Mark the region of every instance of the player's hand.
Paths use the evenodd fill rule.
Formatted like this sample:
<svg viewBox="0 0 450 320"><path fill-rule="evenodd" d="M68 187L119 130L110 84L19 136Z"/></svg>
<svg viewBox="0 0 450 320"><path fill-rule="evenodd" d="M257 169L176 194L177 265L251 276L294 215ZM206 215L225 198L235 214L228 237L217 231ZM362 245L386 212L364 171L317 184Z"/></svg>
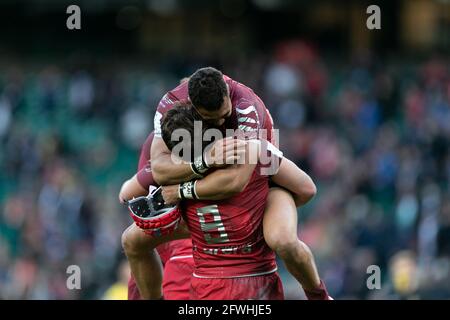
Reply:
<svg viewBox="0 0 450 320"><path fill-rule="evenodd" d="M120 204L125 204L126 202L126 200L121 197L121 195L118 196Z"/></svg>
<svg viewBox="0 0 450 320"><path fill-rule="evenodd" d="M175 204L180 201L179 195L178 191L179 185L171 185L169 186L162 186L162 195L165 203L170 205L171 204Z"/></svg>
<svg viewBox="0 0 450 320"><path fill-rule="evenodd" d="M208 167L223 167L231 164L235 164L245 155L246 147L247 142L243 140L230 137L229 137L216 141L210 148L205 151L204 159Z"/></svg>

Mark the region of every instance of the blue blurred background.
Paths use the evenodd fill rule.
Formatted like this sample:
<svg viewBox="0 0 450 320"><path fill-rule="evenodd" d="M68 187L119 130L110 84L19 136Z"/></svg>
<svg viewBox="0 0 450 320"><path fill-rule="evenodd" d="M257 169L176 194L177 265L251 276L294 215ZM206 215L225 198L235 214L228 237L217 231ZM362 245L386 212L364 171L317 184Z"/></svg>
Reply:
<svg viewBox="0 0 450 320"><path fill-rule="evenodd" d="M160 97L199 67L211 65L252 88L263 99L280 131L280 142L283 153L311 175L318 187L318 193L312 202L299 210L299 237L313 249L321 275L335 299L449 299L450 292L450 0L359 1L227 0L216 1L172 0L24 1L2 0L0 8L0 299L105 299L123 297L128 271L119 237L131 220L116 199L121 183L135 172L141 145L152 128L153 115ZM303 291L279 262L287 299L304 299ZM81 6L81 30L69 31L66 27L66 8L70 3ZM368 30L366 8L371 3L381 7L381 30ZM79 265L82 273L81 290L68 290L66 269L70 265ZM378 265L382 273L381 290L369 290L366 285L368 265Z"/></svg>

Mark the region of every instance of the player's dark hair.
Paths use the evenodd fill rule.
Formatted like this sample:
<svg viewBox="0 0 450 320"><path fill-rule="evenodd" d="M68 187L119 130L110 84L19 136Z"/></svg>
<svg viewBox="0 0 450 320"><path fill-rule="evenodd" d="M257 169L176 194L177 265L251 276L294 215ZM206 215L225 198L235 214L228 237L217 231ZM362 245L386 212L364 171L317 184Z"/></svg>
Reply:
<svg viewBox="0 0 450 320"><path fill-rule="evenodd" d="M206 67L197 70L189 79L188 86L189 97L193 105L210 111L215 111L220 109L224 101L224 97L228 95L226 83L223 78L223 74L217 69L210 67Z"/></svg>
<svg viewBox="0 0 450 320"><path fill-rule="evenodd" d="M205 131L209 128L206 124L202 122L202 131L200 137L199 132L195 132L194 127L195 121L202 121L201 117L189 103L177 102L174 107L165 114L162 120L162 124L161 128L162 132L162 138L169 150L173 149L175 145L182 143L186 146L191 149L191 159L185 159L184 155L181 155L185 161L193 161L193 158L198 155L194 154L194 141L198 139L202 142L202 149L197 151L203 151L206 146L212 142L204 142L202 138ZM172 141L172 132L177 129L184 129L188 131L192 141Z"/></svg>

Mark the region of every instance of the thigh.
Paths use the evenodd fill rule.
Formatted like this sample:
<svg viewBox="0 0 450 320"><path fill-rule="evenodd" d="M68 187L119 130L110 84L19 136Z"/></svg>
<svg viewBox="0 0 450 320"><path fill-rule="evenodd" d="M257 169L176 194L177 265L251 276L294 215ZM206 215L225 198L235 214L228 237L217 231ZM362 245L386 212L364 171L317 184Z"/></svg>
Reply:
<svg viewBox="0 0 450 320"><path fill-rule="evenodd" d="M264 236L267 237L266 242L270 237L289 236L297 238L297 228L298 218L297 210L292 195L287 190L276 187L270 189L266 204L263 221Z"/></svg>

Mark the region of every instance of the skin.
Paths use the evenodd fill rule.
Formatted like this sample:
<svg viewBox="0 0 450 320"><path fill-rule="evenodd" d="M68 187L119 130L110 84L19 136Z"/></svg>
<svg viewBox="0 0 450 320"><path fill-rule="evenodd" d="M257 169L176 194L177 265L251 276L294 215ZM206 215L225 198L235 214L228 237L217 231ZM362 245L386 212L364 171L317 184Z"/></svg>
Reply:
<svg viewBox="0 0 450 320"><path fill-rule="evenodd" d="M320 284L320 277L312 253L308 246L297 237L297 214L292 214L296 209L295 202L290 192L281 188L272 188L268 196L263 222L264 238L271 249L275 251L285 264L286 268L296 279L300 283L304 290L315 290Z"/></svg>
<svg viewBox="0 0 450 320"><path fill-rule="evenodd" d="M138 182L137 175L134 175L132 178L124 182L119 193L119 200L122 204L123 203L127 200L131 200L135 197L142 196L148 194L148 189L145 188Z"/></svg>

